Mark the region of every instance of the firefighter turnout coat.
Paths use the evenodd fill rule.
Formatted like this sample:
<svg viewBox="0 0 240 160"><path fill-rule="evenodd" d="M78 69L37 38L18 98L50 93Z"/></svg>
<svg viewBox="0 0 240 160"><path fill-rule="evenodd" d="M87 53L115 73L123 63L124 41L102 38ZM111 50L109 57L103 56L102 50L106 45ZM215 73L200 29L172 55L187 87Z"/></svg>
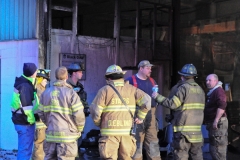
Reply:
<svg viewBox="0 0 240 160"><path fill-rule="evenodd" d="M118 136L130 135L130 131L133 123L133 120L126 106L124 105L119 97L113 89L108 85L106 85L99 90L95 98L90 106L90 112L93 119L95 125L100 126L101 136ZM112 85L116 88L123 99L134 116L134 113L138 119L143 120L145 117L148 111L151 107L151 97L144 92L137 88L131 85L127 82L124 82L124 79L115 80L107 81L108 84ZM140 107L136 111L136 105Z"/></svg>
<svg viewBox="0 0 240 160"><path fill-rule="evenodd" d="M205 94L201 87L192 79L189 79L182 83L178 88L175 94L172 98L168 99L161 95L156 96L156 101L160 103L162 105L173 110L174 112L174 118L172 121L174 132L180 132L187 138L190 143L196 143L203 142L203 139L201 131L201 126L203 122L203 114L205 99Z"/></svg>
<svg viewBox="0 0 240 160"><path fill-rule="evenodd" d="M40 103L39 110L38 114L47 127L46 134L46 141L49 142L62 143L75 142L81 135L85 122L85 116L83 112L83 106L81 102L79 97L69 84L61 80L57 80L51 87L46 89L42 94L40 99Z"/></svg>

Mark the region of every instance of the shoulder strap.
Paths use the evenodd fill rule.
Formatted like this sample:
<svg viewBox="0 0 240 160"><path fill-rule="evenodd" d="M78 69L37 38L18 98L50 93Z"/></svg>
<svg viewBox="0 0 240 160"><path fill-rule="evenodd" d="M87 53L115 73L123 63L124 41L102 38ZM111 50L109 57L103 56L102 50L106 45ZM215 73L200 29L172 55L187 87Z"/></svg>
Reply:
<svg viewBox="0 0 240 160"><path fill-rule="evenodd" d="M152 86L155 86L155 82L153 78L149 77L150 82L151 80Z"/></svg>
<svg viewBox="0 0 240 160"><path fill-rule="evenodd" d="M132 75L133 85L133 86L137 88L138 87L135 75Z"/></svg>
<svg viewBox="0 0 240 160"><path fill-rule="evenodd" d="M132 118L134 119L134 117L132 113L126 103L123 99L119 92L117 90L113 85L109 84L108 84L116 93L119 97L123 104L125 105L129 112Z"/></svg>

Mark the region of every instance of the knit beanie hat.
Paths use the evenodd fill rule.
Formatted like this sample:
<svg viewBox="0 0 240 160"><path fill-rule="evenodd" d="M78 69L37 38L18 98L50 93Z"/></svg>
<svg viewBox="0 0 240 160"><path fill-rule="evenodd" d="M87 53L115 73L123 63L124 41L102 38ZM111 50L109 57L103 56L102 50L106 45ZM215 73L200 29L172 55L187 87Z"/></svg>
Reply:
<svg viewBox="0 0 240 160"><path fill-rule="evenodd" d="M23 73L26 77L30 77L31 76L36 72L37 68L35 64L33 63L24 63L23 68Z"/></svg>

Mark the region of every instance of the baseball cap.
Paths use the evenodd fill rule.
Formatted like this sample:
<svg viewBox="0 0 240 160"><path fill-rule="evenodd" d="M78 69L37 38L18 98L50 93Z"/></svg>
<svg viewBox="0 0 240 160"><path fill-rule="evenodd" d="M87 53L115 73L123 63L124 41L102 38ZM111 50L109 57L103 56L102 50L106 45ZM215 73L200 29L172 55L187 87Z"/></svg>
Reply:
<svg viewBox="0 0 240 160"><path fill-rule="evenodd" d="M138 68L146 66L150 66L151 67L155 65L151 64L148 60L143 60L138 64Z"/></svg>

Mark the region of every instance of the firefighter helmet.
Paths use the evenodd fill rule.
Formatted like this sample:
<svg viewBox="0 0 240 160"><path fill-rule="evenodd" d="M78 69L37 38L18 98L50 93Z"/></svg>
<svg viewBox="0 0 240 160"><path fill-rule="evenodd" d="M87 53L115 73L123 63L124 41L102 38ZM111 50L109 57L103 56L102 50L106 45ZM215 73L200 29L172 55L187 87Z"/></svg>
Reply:
<svg viewBox="0 0 240 160"><path fill-rule="evenodd" d="M73 71L74 72L79 71L83 71L84 69L83 65L79 65L79 63L72 63L68 66L67 70L68 68L68 71Z"/></svg>
<svg viewBox="0 0 240 160"><path fill-rule="evenodd" d="M185 64L181 70L182 71L178 71L179 74L183 76L197 76L197 71L194 65L192 64Z"/></svg>
<svg viewBox="0 0 240 160"><path fill-rule="evenodd" d="M125 74L126 72L127 71L123 71L121 67L117 65L114 64L114 65L109 66L106 71L105 75L115 74L113 73L122 74L120 73Z"/></svg>
<svg viewBox="0 0 240 160"><path fill-rule="evenodd" d="M37 73L37 77L42 77L48 80L49 82L50 80L50 75L49 74L50 70L44 69L38 69Z"/></svg>

